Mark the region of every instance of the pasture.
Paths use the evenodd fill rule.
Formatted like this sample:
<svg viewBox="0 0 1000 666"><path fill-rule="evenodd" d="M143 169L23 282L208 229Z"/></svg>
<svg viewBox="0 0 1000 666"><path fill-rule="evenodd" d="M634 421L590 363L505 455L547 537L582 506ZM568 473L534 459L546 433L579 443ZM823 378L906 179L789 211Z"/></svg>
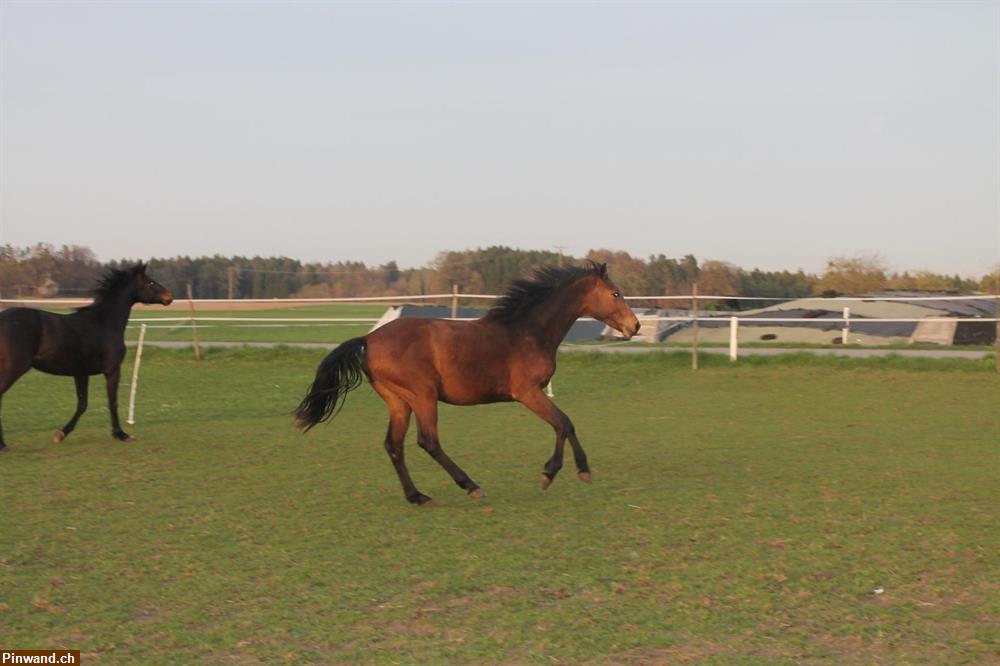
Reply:
<svg viewBox="0 0 1000 666"><path fill-rule="evenodd" d="M998 609L996 503L1000 384L992 362L753 358L731 368L723 358L706 356L696 373L684 353L620 357L563 353L554 382L557 403L572 417L595 472L592 486L575 480L571 459L548 491L539 490L538 477L554 443L551 429L521 406L442 407L440 431L444 448L487 491L487 499L471 501L415 443L415 427L407 437L407 461L419 488L435 498L432 508L407 505L383 446L385 407L367 385L351 394L341 415L304 436L291 428L291 416L324 352L315 349L209 350L200 364L186 350L145 350L133 444L112 441L102 389L92 381L90 409L65 443L49 441L74 407L72 380L31 372L3 397L3 418L10 449L0 454L0 646L81 649L87 663L759 663L832 662L960 663L996 659Z"/></svg>

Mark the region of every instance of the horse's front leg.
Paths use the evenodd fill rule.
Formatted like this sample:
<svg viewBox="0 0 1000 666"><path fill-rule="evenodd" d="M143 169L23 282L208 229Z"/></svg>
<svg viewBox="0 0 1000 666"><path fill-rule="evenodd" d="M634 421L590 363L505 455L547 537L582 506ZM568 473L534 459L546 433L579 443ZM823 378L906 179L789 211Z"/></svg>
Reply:
<svg viewBox="0 0 1000 666"><path fill-rule="evenodd" d="M573 451L579 479L588 482L592 479L586 455L575 433L574 425L567 415L558 408L544 393L539 386L516 398L530 410L552 426L556 434L555 448L552 457L544 464L541 483L543 491L550 485L561 468L563 463L563 454L565 441L569 439Z"/></svg>
<svg viewBox="0 0 1000 666"><path fill-rule="evenodd" d="M120 377L120 365L116 365L111 371L105 373L106 382L107 388L108 402L112 428L112 437L121 441L131 441L135 439L132 436L122 430L119 419L117 400L117 395Z"/></svg>

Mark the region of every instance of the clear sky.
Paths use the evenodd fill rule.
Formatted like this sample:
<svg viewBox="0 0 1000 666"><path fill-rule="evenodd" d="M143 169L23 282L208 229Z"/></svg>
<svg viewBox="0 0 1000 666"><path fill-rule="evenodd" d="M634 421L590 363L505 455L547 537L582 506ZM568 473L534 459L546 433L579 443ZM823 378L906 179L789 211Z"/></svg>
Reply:
<svg viewBox="0 0 1000 666"><path fill-rule="evenodd" d="M11 2L0 2L0 243L87 244L102 259L203 254L286 255L306 260L398 261L404 267L424 265L438 252L498 244L582 254L590 247L725 260L747 268L821 270L828 256L879 253L891 268L980 275L1000 260L1000 46L1000 4L995 2L577 3Z"/></svg>

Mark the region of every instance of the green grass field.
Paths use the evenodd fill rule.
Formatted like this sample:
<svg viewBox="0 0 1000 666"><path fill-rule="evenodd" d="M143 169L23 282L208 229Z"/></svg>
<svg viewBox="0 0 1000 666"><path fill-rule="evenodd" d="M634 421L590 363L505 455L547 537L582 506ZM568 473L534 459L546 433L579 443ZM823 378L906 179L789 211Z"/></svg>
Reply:
<svg viewBox="0 0 1000 666"><path fill-rule="evenodd" d="M571 459L549 491L540 491L537 478L554 440L549 428L517 404L442 409L443 446L490 496L472 501L408 438L408 462L418 487L436 500L430 509L407 505L381 443L387 421L382 403L367 386L352 394L341 416L304 436L292 429L290 415L324 352L312 350L209 350L200 364L188 352L149 349L144 353L134 443L111 441L102 386L92 381L91 409L65 443L51 444L50 435L73 411L72 381L30 372L3 399L3 420L10 449L0 454L0 647L81 649L87 663L447 663L632 664L659 663L979 663L997 659L1000 592L997 576L997 509L1000 385L992 361L860 361L831 358L749 359L734 367L712 356L694 373L685 354L622 356L563 354L554 383L557 401L574 420L595 472L592 486L574 480Z"/></svg>

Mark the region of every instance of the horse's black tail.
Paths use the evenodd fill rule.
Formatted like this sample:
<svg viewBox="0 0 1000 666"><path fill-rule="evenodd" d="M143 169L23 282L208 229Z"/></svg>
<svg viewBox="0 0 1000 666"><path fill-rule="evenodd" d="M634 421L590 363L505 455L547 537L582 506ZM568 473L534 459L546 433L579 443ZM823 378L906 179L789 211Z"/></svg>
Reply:
<svg viewBox="0 0 1000 666"><path fill-rule="evenodd" d="M318 367L314 381L307 394L295 411L297 427L307 431L320 422L325 421L333 417L342 406L348 392L360 386L366 376L363 364L366 341L363 337L349 340L341 344L326 356Z"/></svg>

